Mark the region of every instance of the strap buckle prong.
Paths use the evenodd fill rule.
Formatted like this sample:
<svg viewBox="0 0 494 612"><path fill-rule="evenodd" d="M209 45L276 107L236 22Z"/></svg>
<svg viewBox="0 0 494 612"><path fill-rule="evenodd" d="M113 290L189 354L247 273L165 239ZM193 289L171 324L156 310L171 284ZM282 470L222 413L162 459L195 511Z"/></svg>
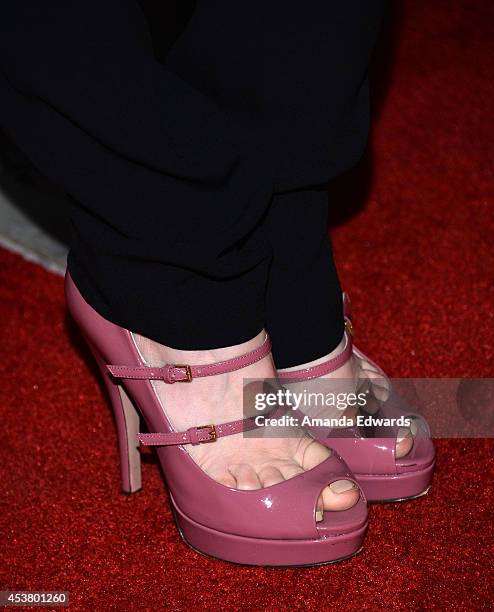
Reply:
<svg viewBox="0 0 494 612"><path fill-rule="evenodd" d="M180 380L176 380L176 382L192 382L192 374L191 367L190 365L180 364L174 364L173 368L177 368L184 369L187 377L188 378Z"/></svg>
<svg viewBox="0 0 494 612"><path fill-rule="evenodd" d="M214 424L208 424L210 425L205 425L196 427L195 429L198 430L208 429L208 439L201 441L201 443L206 443L215 442L217 439L217 433L216 428Z"/></svg>

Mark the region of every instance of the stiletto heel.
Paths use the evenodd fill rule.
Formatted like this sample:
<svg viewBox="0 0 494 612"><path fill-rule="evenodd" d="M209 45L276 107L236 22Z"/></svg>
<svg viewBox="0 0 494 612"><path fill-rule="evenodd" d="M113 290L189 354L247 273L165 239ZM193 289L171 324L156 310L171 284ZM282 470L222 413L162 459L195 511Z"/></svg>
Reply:
<svg viewBox="0 0 494 612"><path fill-rule="evenodd" d="M135 493L142 488L141 465L138 436L140 425L139 415L132 402L122 386L117 384L110 378L104 361L98 353L97 349L90 344L91 351L96 361L109 396L115 422L119 452L122 491L127 494Z"/></svg>
<svg viewBox="0 0 494 612"><path fill-rule="evenodd" d="M225 361L204 365L185 365L169 364L155 368L144 364L131 332L104 319L86 303L67 273L65 287L68 308L93 350L112 402L119 441L123 487L128 493L140 488L140 460L137 444L154 446L167 481L172 508L180 534L191 547L207 555L242 564L284 566L328 563L353 556L361 549L367 526L367 505L362 492L356 504L348 510L317 514L317 505L321 492L334 482L344 479L358 484L342 459L335 453L312 469L283 482L258 490L241 490L224 486L207 475L186 450L187 445L215 443L218 438L251 430L256 427L254 417L218 424L199 425L183 431L176 431L168 418L151 381L159 380L168 384L191 383L196 378L235 371L262 360L271 353L271 343L267 336L261 346L245 354ZM139 418L137 408L151 433L138 433Z"/></svg>

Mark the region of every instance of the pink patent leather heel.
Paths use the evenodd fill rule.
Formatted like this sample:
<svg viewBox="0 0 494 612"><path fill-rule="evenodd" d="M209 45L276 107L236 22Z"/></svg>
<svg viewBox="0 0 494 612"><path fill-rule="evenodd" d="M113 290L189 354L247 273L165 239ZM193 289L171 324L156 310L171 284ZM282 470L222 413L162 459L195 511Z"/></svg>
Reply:
<svg viewBox="0 0 494 612"><path fill-rule="evenodd" d="M131 400L122 386L115 383L108 376L105 362L100 356L95 348L90 345L91 350L95 358L110 399L114 417L118 443L122 489L124 493L131 494L140 490L142 486L140 446L138 438L140 427L140 417Z"/></svg>
<svg viewBox="0 0 494 612"><path fill-rule="evenodd" d="M392 402L384 402L381 408L382 417L398 417L403 415L413 418L414 425L421 435L415 435L412 449L407 455L399 459L395 457L396 437L391 437L389 428L376 428L374 435L369 437L357 425L340 430L333 430L328 437L322 437L315 428L312 433L320 442L337 451L345 460L361 486L369 502L400 501L419 497L427 493L431 484L435 463L435 451L427 424L421 416L404 413L400 407L393 406ZM343 293L345 324L345 347L339 355L313 367L277 373L281 383L313 380L337 370L355 355L371 364L386 379L384 372L353 344L353 328L350 316L350 302L347 295Z"/></svg>
<svg viewBox="0 0 494 612"><path fill-rule="evenodd" d="M259 361L269 355L271 346L267 337L261 346L243 355L221 362L203 365L186 365L168 364L158 367L152 367L143 362L131 332L104 319L86 303L68 274L65 287L68 307L94 354L109 394L114 413L119 443L123 490L129 493L138 490L141 484L139 444L155 447L169 489L172 508L179 531L186 543L199 552L232 562L255 565L289 566L328 563L353 556L361 549L367 526L367 507L363 493L353 508L343 511L325 512L321 521L316 521L317 500L325 487L339 479L347 479L358 485L344 461L335 453L314 468L281 483L258 490L240 490L224 486L208 476L187 452L187 446L215 442L219 438L255 429L254 419L243 419L226 423L201 425L177 432L168 418L151 381L158 380L171 384L193 383L195 378L234 371ZM150 433L139 433L139 416L143 419Z"/></svg>

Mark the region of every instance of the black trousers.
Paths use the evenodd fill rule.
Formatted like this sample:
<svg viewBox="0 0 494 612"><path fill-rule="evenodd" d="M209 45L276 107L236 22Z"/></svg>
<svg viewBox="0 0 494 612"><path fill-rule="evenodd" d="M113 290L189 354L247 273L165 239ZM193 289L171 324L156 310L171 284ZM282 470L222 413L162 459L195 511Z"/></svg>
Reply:
<svg viewBox="0 0 494 612"><path fill-rule="evenodd" d="M383 9L382 0L313 0L303 3L292 0L198 0L189 20L164 57L157 57L157 41L169 24L150 21L137 2L130 0L50 0L17 0L0 6L0 125L41 171L68 191L73 203L70 213L74 232L68 269L86 300L107 319L168 345L183 349L215 348L245 342L265 327L272 336L277 367L286 367L317 358L334 348L342 336L341 292L326 233L327 204L324 183L358 161L365 145L369 122L367 68Z"/></svg>

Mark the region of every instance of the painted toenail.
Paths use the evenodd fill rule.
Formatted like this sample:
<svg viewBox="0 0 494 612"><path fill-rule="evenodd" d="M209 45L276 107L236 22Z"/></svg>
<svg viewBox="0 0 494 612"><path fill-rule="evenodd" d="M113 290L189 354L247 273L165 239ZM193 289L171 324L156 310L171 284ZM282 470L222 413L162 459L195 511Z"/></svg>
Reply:
<svg viewBox="0 0 494 612"><path fill-rule="evenodd" d="M331 491L337 494L341 494L342 493L356 488L356 484L351 481L347 480L337 480L329 485Z"/></svg>
<svg viewBox="0 0 494 612"><path fill-rule="evenodd" d="M399 444L405 439L411 437L411 433L412 433L410 429L405 427L401 427L398 429L396 441L398 445Z"/></svg>

